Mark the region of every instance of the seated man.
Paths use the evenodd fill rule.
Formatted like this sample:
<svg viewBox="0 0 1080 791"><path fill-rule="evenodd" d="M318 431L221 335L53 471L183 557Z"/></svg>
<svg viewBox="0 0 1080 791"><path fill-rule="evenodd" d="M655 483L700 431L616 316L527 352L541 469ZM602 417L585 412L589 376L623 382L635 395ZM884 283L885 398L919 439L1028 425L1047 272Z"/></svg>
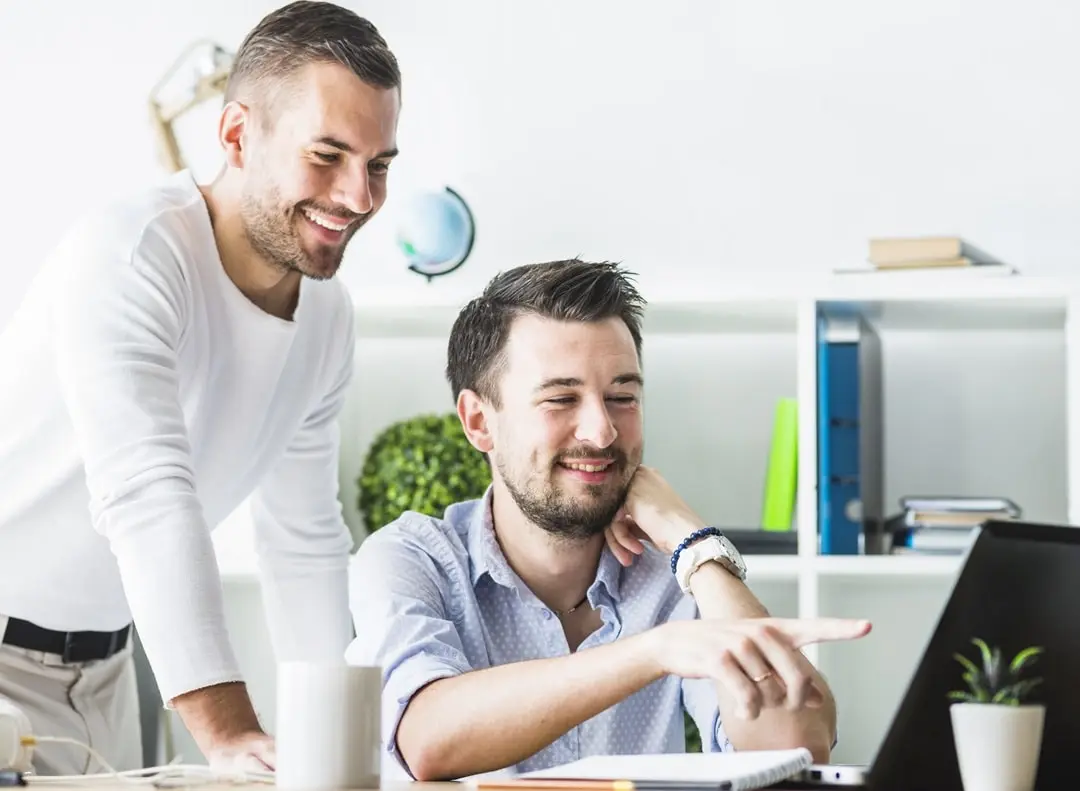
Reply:
<svg viewBox="0 0 1080 791"><path fill-rule="evenodd" d="M459 315L449 339L447 373L468 440L492 463L493 483L482 499L452 505L441 520L409 512L365 540L354 560L350 597L357 636L346 654L349 662L383 667L383 739L405 772L419 780L454 779L504 769L533 770L596 754L679 752L685 750L683 706L699 727L706 750L808 747L817 761L826 761L835 737L835 706L827 685L798 649L809 642L860 637L870 629L866 621L772 619L743 582L743 564L734 548L685 504L658 472L642 465L641 298L618 266L574 260L520 267L498 275Z"/></svg>

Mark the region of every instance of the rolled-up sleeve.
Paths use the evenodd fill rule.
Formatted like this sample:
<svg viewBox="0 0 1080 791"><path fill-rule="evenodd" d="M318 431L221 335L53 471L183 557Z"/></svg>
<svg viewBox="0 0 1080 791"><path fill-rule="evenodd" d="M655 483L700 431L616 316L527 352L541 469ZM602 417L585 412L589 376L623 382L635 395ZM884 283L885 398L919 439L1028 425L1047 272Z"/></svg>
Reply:
<svg viewBox="0 0 1080 791"><path fill-rule="evenodd" d="M346 660L352 665L379 666L382 672L382 737L385 750L392 754L410 778L414 778L397 745L397 731L405 710L418 691L435 680L462 674L472 670L463 648L461 637L448 612L450 597L449 583L423 549L406 537L385 528L366 540L353 558L349 576L350 605L356 634L346 653Z"/></svg>
<svg viewBox="0 0 1080 791"><path fill-rule="evenodd" d="M727 737L720 717L715 682L708 678L683 678L681 684L683 706L697 725L702 741L702 751L707 752L727 752L735 749Z"/></svg>

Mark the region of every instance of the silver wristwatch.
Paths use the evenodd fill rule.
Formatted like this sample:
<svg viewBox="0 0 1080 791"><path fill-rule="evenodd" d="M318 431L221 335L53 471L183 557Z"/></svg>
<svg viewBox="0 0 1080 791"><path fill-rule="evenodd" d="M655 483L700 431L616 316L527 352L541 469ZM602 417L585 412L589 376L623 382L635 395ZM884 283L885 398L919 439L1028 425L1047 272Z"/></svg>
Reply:
<svg viewBox="0 0 1080 791"><path fill-rule="evenodd" d="M682 549L677 560L675 576L683 593L690 593L689 578L704 563L712 561L719 563L727 571L740 580L746 580L746 567L741 555L728 538L714 535L702 539Z"/></svg>

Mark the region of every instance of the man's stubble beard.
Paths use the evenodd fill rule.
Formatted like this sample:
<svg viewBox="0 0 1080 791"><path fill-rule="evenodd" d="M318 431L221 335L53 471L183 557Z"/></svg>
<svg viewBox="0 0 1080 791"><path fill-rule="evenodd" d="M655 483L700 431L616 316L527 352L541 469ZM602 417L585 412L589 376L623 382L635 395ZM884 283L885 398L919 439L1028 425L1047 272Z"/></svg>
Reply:
<svg viewBox="0 0 1080 791"><path fill-rule="evenodd" d="M267 196L262 202L251 192L245 192L241 204L241 217L248 242L257 255L283 273L294 272L316 280L326 280L332 278L340 267L346 247L354 235L369 219L370 214L356 219L347 231L344 240L335 248L325 247L319 248L331 252L320 261L314 261L303 246L296 224L300 218L302 203L289 211L280 210L280 196L277 190L270 190L263 194Z"/></svg>
<svg viewBox="0 0 1080 791"><path fill-rule="evenodd" d="M609 526L624 504L630 487L629 478L608 494L608 484L585 486L592 498L584 503L571 498L555 486L545 483L543 492L533 492L527 487L518 486L502 461L497 459L496 465L506 488L525 517L549 534L573 542L584 542L602 533ZM618 474L624 475L630 463L624 453L616 455L615 464Z"/></svg>

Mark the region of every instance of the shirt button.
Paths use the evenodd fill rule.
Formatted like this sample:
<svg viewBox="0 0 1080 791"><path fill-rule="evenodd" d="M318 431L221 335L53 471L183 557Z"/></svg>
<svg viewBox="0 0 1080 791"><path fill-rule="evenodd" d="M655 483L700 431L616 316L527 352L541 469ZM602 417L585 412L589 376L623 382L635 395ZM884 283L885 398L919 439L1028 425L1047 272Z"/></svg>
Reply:
<svg viewBox="0 0 1080 791"><path fill-rule="evenodd" d="M542 615L545 620L550 620L552 616L551 610L546 609L542 609Z"/></svg>

